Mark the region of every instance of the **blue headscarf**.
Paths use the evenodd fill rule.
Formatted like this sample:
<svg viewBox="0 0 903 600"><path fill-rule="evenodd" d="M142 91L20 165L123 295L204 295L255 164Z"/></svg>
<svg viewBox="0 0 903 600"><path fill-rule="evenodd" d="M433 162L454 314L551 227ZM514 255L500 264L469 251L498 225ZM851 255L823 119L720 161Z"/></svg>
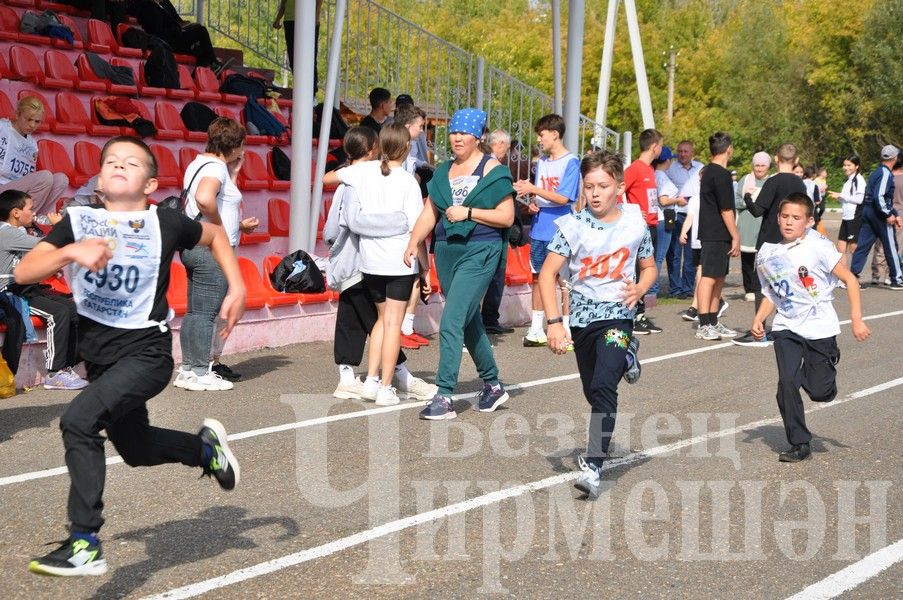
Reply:
<svg viewBox="0 0 903 600"><path fill-rule="evenodd" d="M448 133L464 133L469 134L478 139L482 137L485 126L487 115L484 111L474 108L465 108L455 112L449 124Z"/></svg>

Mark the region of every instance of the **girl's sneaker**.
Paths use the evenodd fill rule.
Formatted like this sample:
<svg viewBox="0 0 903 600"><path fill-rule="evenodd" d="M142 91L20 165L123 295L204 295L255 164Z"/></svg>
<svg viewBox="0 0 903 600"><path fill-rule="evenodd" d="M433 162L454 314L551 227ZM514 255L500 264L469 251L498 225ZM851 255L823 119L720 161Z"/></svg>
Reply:
<svg viewBox="0 0 903 600"><path fill-rule="evenodd" d="M46 389L71 390L79 390L88 386L89 382L85 380L78 375L70 368L66 368L61 370L44 380L43 387Z"/></svg>
<svg viewBox="0 0 903 600"><path fill-rule="evenodd" d="M428 405L419 413L419 418L427 420L438 420L453 419L457 416L451 399L440 394L436 394Z"/></svg>
<svg viewBox="0 0 903 600"><path fill-rule="evenodd" d="M383 406L390 406L399 404L400 400L397 395L394 387L384 387L380 386L375 402L375 404Z"/></svg>
<svg viewBox="0 0 903 600"><path fill-rule="evenodd" d="M484 387L479 396L478 405L478 410L482 412L492 412L509 399L509 395L501 383L494 387L488 383L484 383Z"/></svg>
<svg viewBox="0 0 903 600"><path fill-rule="evenodd" d="M339 383L332 396L339 399L349 399L351 400L360 399L363 391L363 384L359 378L355 378L353 382L348 384Z"/></svg>

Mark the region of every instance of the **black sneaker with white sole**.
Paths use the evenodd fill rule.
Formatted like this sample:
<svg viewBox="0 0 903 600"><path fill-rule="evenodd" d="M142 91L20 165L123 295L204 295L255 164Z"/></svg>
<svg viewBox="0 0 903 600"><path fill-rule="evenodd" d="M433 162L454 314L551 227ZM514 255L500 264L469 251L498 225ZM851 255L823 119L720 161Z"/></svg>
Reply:
<svg viewBox="0 0 903 600"><path fill-rule="evenodd" d="M698 311L696 307L691 306L681 314L681 318L685 321L692 322L697 322L699 319L698 315Z"/></svg>
<svg viewBox="0 0 903 600"><path fill-rule="evenodd" d="M635 318L634 322L633 331L633 335L644 335L661 333L663 330L652 322L644 313Z"/></svg>
<svg viewBox="0 0 903 600"><path fill-rule="evenodd" d="M61 576L98 576L107 573L107 566L99 539L94 543L85 539L70 537L56 549L43 557L34 559L29 563L29 571L40 575Z"/></svg>
<svg viewBox="0 0 903 600"><path fill-rule="evenodd" d="M198 434L201 438L203 444L209 447L213 451L207 464L202 465L203 471L203 476L213 476L224 490L232 490L240 481L240 468L237 460L229 448L225 428L220 422L214 419L205 419Z"/></svg>
<svg viewBox="0 0 903 600"><path fill-rule="evenodd" d="M753 347L767 347L773 343L773 339L766 333L764 337L760 340L757 340L753 335L751 331L747 331L744 335L731 339L732 344L740 346Z"/></svg>

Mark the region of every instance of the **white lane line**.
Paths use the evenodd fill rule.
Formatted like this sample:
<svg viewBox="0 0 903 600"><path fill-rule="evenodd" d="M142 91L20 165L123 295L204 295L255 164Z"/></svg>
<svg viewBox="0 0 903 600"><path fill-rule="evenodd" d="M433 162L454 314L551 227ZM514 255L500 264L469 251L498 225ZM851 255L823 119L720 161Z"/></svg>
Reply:
<svg viewBox="0 0 903 600"><path fill-rule="evenodd" d="M229 435L228 440L233 441L332 423L352 419L425 406L427 402L410 402L392 406L360 410L319 418L256 429ZM0 477L0 487L67 474L66 466L8 476ZM730 347L732 343L726 342L643 359L642 364L650 364ZM580 374L572 374L540 379L507 386L511 390L523 389L560 382L578 379ZM903 310L899 310L865 317L864 320L871 320L903 315ZM123 463L122 457L112 456L105 461L108 466ZM477 393L453 395L454 400L470 399L476 397ZM841 325L849 324L850 320L840 321Z"/></svg>
<svg viewBox="0 0 903 600"><path fill-rule="evenodd" d="M579 473L575 471L504 489L440 508L386 523L380 526L318 546L270 560L223 575L145 598L145 600L168 600L190 598L224 587L337 553L357 545L425 523L468 511L518 496L568 482L577 478ZM609 470L656 456L664 455L701 442L728 436L780 422L780 417L764 419L739 426L707 433L610 460L603 465L603 470ZM852 393L831 403L817 405L805 412L812 413L868 396L903 384L903 376L894 380Z"/></svg>
<svg viewBox="0 0 903 600"><path fill-rule="evenodd" d="M806 588L800 592L788 598L787 600L828 600L839 596L865 582L903 559L903 538L893 544L882 549Z"/></svg>

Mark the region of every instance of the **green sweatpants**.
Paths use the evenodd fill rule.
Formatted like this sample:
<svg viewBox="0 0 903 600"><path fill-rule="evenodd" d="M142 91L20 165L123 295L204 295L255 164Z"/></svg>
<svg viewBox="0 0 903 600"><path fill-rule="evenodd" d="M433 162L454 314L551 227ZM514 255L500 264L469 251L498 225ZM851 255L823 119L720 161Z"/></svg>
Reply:
<svg viewBox="0 0 903 600"><path fill-rule="evenodd" d="M483 381L493 384L498 383L498 371L491 345L484 328L480 312L481 302L496 271L505 248L503 242L481 242L459 243L440 241L435 244L435 262L442 290L445 296L445 306L440 324L440 359L435 382L441 395L450 395L457 384L462 354L462 345L466 346Z"/></svg>

